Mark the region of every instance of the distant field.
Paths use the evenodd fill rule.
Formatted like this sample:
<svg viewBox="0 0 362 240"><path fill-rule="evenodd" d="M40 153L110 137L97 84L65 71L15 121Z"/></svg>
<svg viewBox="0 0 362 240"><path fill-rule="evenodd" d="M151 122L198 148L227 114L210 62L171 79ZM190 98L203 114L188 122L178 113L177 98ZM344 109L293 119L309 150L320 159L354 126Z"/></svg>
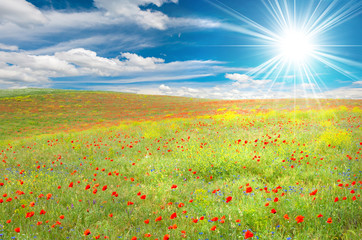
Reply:
<svg viewBox="0 0 362 240"><path fill-rule="evenodd" d="M227 101L163 96L154 96L119 93L37 89L12 90L0 90L0 239L193 239L362 239L362 206L360 197L362 186L362 132L361 128L362 100L318 100L314 99L254 100Z"/></svg>

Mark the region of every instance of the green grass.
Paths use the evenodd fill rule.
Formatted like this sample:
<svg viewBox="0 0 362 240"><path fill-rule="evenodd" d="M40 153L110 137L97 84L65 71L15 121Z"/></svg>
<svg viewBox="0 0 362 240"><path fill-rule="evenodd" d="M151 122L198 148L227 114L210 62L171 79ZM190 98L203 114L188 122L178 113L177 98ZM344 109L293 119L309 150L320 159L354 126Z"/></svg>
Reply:
<svg viewBox="0 0 362 240"><path fill-rule="evenodd" d="M153 120L150 107L147 121L134 121L120 118L118 124L108 125L102 123L81 131L59 131L43 134L9 136L0 141L0 184L0 198L4 200L0 205L0 239L35 239L93 239L98 235L112 239L163 239L167 233L171 239L244 239L245 230L249 230L260 239L361 239L362 216L360 195L362 179L361 123L361 112L357 109L361 101L342 101L347 107L335 107L294 111L282 110L288 103L278 106L244 102L224 104L224 110L175 118L164 117ZM275 111L260 112L252 111L252 104L264 106ZM50 126L59 124L55 118L44 125ZM251 111L241 113L237 111L243 105ZM304 222L297 223L296 216L304 216ZM87 228L92 233L87 236L82 235ZM26 219L26 214L33 211L35 215ZM196 101L179 98L182 103ZM252 187L252 192L245 193L247 186ZM169 219L173 213L177 214L177 218ZM13 230L20 226L20 234ZM150 106L156 101L150 97ZM318 188L315 196L309 194ZM38 214L43 209L47 212L42 215ZM332 218L332 223L327 223L327 218ZM229 195L233 199L226 204ZM162 221L154 220L161 215ZM210 221L217 216L219 221ZM285 214L289 215L289 220L284 218ZM14 119L8 118L9 125ZM45 200L50 192L51 198ZM28 204L35 202L33 208ZM96 188L97 194L91 193ZM216 231L210 230L215 225ZM71 99L68 104L73 107ZM89 183L90 189L85 189ZM149 233L150 238L144 236Z"/></svg>

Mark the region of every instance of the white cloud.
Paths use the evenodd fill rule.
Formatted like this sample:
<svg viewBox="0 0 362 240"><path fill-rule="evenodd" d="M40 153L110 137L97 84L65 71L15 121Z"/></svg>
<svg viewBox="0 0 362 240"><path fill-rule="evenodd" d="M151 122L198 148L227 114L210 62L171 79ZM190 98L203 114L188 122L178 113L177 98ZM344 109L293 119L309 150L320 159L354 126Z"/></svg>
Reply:
<svg viewBox="0 0 362 240"><path fill-rule="evenodd" d="M362 80L360 81L356 81L351 84L355 85L362 85Z"/></svg>
<svg viewBox="0 0 362 240"><path fill-rule="evenodd" d="M24 0L0 0L0 22L10 22L15 24L21 27L28 27L33 25L42 24L46 24L47 20L40 10L30 3Z"/></svg>
<svg viewBox="0 0 362 240"><path fill-rule="evenodd" d="M247 75L243 74L234 73L232 74L227 74L229 73L225 74L225 78L235 81L232 85L237 88L241 89L250 88L254 88L263 86L271 82L271 80L255 80L251 77Z"/></svg>
<svg viewBox="0 0 362 240"><path fill-rule="evenodd" d="M153 4L160 8L164 3L177 3L177 0L95 0L94 3L97 8L102 9L106 11L106 16L112 17L121 21L128 20L135 22L145 28L154 28L162 30L166 29L169 21L170 20L168 16L161 12L148 9L144 10L141 9L140 6L144 6L148 4Z"/></svg>
<svg viewBox="0 0 362 240"><path fill-rule="evenodd" d="M161 91L165 91L166 92L171 91L171 88L163 84L162 83L159 87L159 88Z"/></svg>
<svg viewBox="0 0 362 240"><path fill-rule="evenodd" d="M9 84L18 84L22 82L25 84L31 83L38 84L41 88L42 84L51 84L50 78L84 76L117 77L120 79L109 79L101 80L93 78L94 83L123 83L153 81L165 81L198 78L210 76L216 73L212 68L220 62L195 60L185 61L180 61L165 63L165 59L153 57L143 57L133 53L121 53L120 58L107 58L99 56L93 51L81 48L77 48L66 51L57 52L53 55L41 55L29 54L25 52L10 52L0 51L0 80L5 81ZM80 80L74 79L73 84L84 83ZM187 89L187 91L196 91L191 89ZM93 80L85 80L90 83Z"/></svg>
<svg viewBox="0 0 362 240"><path fill-rule="evenodd" d="M251 78L248 76L244 74L232 73L234 74L225 74L225 78L236 81L240 83L247 83Z"/></svg>
<svg viewBox="0 0 362 240"><path fill-rule="evenodd" d="M0 43L0 49L5 50L16 51L18 50L18 46L12 45L8 45Z"/></svg>
<svg viewBox="0 0 362 240"><path fill-rule="evenodd" d="M329 98L347 98L358 99L362 99L362 88L348 87L342 87L340 88L339 88L331 90L324 92L324 95Z"/></svg>

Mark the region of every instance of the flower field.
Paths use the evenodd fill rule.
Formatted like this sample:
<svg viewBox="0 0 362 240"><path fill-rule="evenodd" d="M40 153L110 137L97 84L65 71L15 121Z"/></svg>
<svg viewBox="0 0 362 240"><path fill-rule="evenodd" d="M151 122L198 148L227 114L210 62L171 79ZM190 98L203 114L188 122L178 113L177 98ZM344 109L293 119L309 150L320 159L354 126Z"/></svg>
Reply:
<svg viewBox="0 0 362 240"><path fill-rule="evenodd" d="M0 91L0 239L163 239L362 239L362 206L361 202L362 178L362 132L361 128L362 100L249 100L227 101L103 92L34 90L19 90L11 92Z"/></svg>

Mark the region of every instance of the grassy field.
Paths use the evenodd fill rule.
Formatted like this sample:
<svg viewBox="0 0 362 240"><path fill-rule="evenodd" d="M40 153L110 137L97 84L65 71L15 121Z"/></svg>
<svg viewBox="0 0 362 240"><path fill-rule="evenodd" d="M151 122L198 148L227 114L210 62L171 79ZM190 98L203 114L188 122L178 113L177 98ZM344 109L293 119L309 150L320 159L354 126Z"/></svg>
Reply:
<svg viewBox="0 0 362 240"><path fill-rule="evenodd" d="M0 90L0 239L193 239L362 239L362 206L360 197L362 186L362 132L361 128L362 100L251 100L227 101L161 96L152 96L106 92L27 89L12 91Z"/></svg>

